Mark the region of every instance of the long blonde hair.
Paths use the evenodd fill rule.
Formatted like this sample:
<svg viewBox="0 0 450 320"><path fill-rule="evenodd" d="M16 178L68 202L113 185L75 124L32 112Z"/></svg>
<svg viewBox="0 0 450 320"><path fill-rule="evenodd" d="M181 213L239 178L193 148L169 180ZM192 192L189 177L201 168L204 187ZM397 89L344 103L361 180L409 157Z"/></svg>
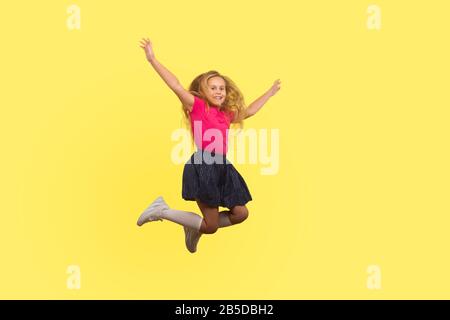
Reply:
<svg viewBox="0 0 450 320"><path fill-rule="evenodd" d="M188 91L194 95L205 101L207 109L209 110L210 105L206 95L208 83L208 80L213 77L221 77L225 82L226 88L226 97L223 103L220 107L220 110L226 112L235 112L237 115L235 122L242 130L243 126L243 121L245 117L245 112L246 107L243 95L237 86L231 79L215 70L212 70L198 75L191 83ZM189 112L183 105L182 109L185 116L185 119L189 127L191 126Z"/></svg>

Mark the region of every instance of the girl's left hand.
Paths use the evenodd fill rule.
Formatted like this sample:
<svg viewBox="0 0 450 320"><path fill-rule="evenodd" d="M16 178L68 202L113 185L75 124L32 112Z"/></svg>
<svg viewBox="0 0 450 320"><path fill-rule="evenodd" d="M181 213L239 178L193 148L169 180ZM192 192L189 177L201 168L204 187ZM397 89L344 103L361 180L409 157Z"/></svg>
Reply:
<svg viewBox="0 0 450 320"><path fill-rule="evenodd" d="M281 82L280 79L277 79L269 90L270 96L272 96L276 94L279 89L280 91L281 86Z"/></svg>

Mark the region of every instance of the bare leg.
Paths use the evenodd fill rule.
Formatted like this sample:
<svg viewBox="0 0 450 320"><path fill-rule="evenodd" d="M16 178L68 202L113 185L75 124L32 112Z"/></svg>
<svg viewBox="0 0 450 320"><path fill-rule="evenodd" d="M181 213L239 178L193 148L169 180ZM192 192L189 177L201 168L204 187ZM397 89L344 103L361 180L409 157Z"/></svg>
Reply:
<svg viewBox="0 0 450 320"><path fill-rule="evenodd" d="M226 227L231 225L238 224L242 222L247 219L249 214L248 209L244 206L236 206L226 211L221 211L219 217L219 227Z"/></svg>
<svg viewBox="0 0 450 320"><path fill-rule="evenodd" d="M218 207L213 207L206 204L197 199L197 203L204 217L201 221L199 219L199 227L198 231L185 227L185 236L186 246L191 253L197 252L197 244L202 234L212 234L216 232L219 227L224 227L239 223L245 220L248 216L248 209L244 206L236 206L227 211L218 212Z"/></svg>
<svg viewBox="0 0 450 320"><path fill-rule="evenodd" d="M198 200L196 200L199 207L204 217L199 230L201 233L212 234L216 232L219 226L219 216L218 207L212 207L206 204L205 204Z"/></svg>

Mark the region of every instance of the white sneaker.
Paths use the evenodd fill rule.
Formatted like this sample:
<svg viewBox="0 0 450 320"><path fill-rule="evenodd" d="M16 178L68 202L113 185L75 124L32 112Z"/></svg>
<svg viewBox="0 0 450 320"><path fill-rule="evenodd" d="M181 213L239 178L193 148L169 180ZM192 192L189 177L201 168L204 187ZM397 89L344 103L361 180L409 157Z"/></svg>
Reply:
<svg viewBox="0 0 450 320"><path fill-rule="evenodd" d="M197 245L202 233L198 231L188 227L184 226L185 236L185 241L186 247L191 253L195 253L197 249Z"/></svg>
<svg viewBox="0 0 450 320"><path fill-rule="evenodd" d="M140 226L148 222L159 220L162 221L162 214L163 210L166 210L170 208L168 206L162 197L161 196L157 198L156 198L150 205L140 216L137 222L137 225Z"/></svg>

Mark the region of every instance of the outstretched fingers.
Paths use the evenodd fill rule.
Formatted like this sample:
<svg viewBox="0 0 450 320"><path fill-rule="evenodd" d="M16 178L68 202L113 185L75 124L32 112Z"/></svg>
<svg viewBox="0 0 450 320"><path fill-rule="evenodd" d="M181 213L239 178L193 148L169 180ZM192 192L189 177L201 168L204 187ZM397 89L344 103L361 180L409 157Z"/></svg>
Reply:
<svg viewBox="0 0 450 320"><path fill-rule="evenodd" d="M151 43L149 39L150 38L142 38L140 42L140 47L144 49L145 49L146 46L151 45Z"/></svg>
<svg viewBox="0 0 450 320"><path fill-rule="evenodd" d="M280 90L281 86L281 81L282 80L279 79L275 80L275 81L270 89L270 94L273 95Z"/></svg>

